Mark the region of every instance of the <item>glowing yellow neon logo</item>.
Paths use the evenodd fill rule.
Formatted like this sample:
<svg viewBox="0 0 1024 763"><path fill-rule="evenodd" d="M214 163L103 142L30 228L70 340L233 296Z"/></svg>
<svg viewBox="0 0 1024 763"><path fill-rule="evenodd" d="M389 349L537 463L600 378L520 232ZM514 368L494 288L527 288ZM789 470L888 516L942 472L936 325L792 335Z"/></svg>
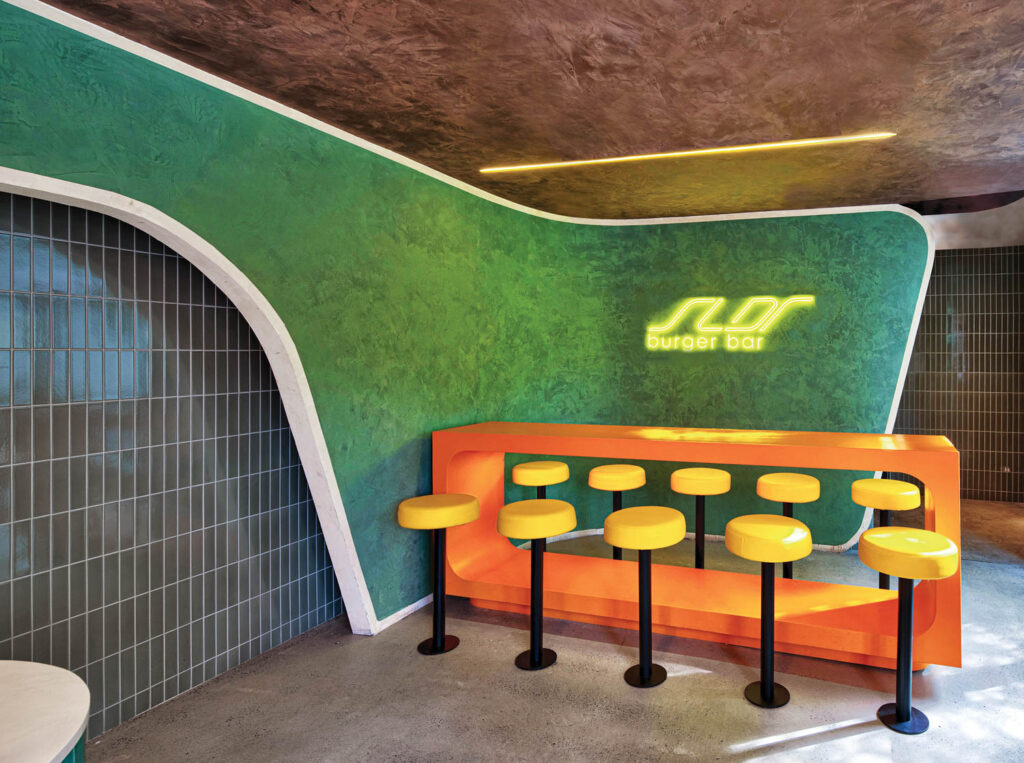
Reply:
<svg viewBox="0 0 1024 763"><path fill-rule="evenodd" d="M649 350L673 350L686 352L722 349L729 351L761 351L764 347L764 337L779 321L790 308L803 305L813 305L815 300L812 295L796 295L781 300L773 296L756 296L748 298L733 314L726 325L715 325L716 317L726 302L724 297L698 297L689 299L682 303L665 324L652 325L647 328L646 345ZM704 308L696 322L694 334L670 334L690 313L696 313L698 308Z"/></svg>

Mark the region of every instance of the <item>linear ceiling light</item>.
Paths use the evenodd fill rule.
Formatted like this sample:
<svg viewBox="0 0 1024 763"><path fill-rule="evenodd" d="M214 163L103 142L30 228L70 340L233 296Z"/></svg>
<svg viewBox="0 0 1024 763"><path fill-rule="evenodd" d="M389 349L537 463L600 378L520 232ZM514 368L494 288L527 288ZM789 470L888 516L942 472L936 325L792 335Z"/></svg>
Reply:
<svg viewBox="0 0 1024 763"><path fill-rule="evenodd" d="M767 150L783 149L879 140L895 137L896 133L890 132L877 132L838 136L790 140L773 142L667 152L594 159L490 167L482 168L480 172L486 174L551 169L577 166L699 156Z"/></svg>

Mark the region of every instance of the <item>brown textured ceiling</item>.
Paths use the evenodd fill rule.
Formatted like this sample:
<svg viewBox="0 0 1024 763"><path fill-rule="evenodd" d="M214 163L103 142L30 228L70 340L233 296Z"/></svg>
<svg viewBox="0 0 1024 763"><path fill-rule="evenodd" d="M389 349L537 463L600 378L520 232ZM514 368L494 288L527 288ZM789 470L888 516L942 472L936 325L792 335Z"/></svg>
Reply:
<svg viewBox="0 0 1024 763"><path fill-rule="evenodd" d="M547 211L590 217L645 217L911 201L999 192L1024 187L1024 15L1020 1L960 0L760 0L716 2L681 0L437 0L433 2L333 0L215 2L211 0L55 0L54 5L505 198ZM477 173L485 165L598 157L861 132L892 129L899 137L885 142L718 157L679 159L487 177Z"/></svg>

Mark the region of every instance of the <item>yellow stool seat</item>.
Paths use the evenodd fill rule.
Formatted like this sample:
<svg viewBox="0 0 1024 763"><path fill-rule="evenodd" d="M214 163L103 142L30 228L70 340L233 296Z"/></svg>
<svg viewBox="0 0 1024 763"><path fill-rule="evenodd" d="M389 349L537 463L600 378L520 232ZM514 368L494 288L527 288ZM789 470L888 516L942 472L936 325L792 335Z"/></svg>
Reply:
<svg viewBox="0 0 1024 763"><path fill-rule="evenodd" d="M630 464L608 464L595 467L589 472L588 485L593 488L606 491L622 491L635 489L645 485L646 479L645 471L642 467Z"/></svg>
<svg viewBox="0 0 1024 763"><path fill-rule="evenodd" d="M604 536L607 543L617 547L638 550L648 550L668 547L677 544L685 537L686 531L685 517L680 511L671 508L659 506L640 506L626 508L613 513L606 518L604 526Z"/></svg>
<svg viewBox="0 0 1024 763"><path fill-rule="evenodd" d="M806 503L818 500L820 493L820 482L815 478L806 474L781 472L765 474L758 478L756 491L759 496L768 500L783 503Z"/></svg>
<svg viewBox="0 0 1024 763"><path fill-rule="evenodd" d="M398 506L398 522L400 526L411 529L430 530L445 528L464 524L477 520L480 515L480 507L478 499L474 496L462 494L434 494L405 499Z"/></svg>
<svg viewBox="0 0 1024 763"><path fill-rule="evenodd" d="M900 511L914 509L920 506L920 492L917 486L911 483L899 480L870 478L853 481L851 488L851 494L853 502L865 507L886 511Z"/></svg>
<svg viewBox="0 0 1024 763"><path fill-rule="evenodd" d="M552 461L535 461L514 465L512 472L512 480L514 484L533 487L554 485L567 481L570 475L568 465L562 462Z"/></svg>
<svg viewBox="0 0 1024 763"><path fill-rule="evenodd" d="M671 474L670 482L671 488L674 492L688 495L701 496L719 495L729 492L731 485L731 476L729 472L720 469L712 468L695 467L676 470Z"/></svg>
<svg viewBox="0 0 1024 763"><path fill-rule="evenodd" d="M861 561L874 570L900 578L918 580L930 580L947 578L957 571L959 554L956 544L947 537L931 531L898 527L876 527L866 531L860 536L858 552Z"/></svg>
<svg viewBox="0 0 1024 763"><path fill-rule="evenodd" d="M565 501L553 499L530 499L507 504L499 510L497 521L497 531L506 537L520 539L540 539L553 537L573 530L577 522L575 511L572 505Z"/></svg>
<svg viewBox="0 0 1024 763"><path fill-rule="evenodd" d="M795 519L777 515L758 514L737 517L729 521L726 527L725 542L729 551L736 555L749 560L765 563L789 562L806 557L812 552L812 542L810 530L805 524Z"/></svg>

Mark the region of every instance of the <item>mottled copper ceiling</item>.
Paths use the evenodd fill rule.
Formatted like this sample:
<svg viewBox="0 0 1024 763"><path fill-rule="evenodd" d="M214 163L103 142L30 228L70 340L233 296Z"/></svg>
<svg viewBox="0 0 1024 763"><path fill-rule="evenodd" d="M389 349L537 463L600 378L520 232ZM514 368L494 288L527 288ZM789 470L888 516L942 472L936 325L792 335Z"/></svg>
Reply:
<svg viewBox="0 0 1024 763"><path fill-rule="evenodd" d="M55 0L54 5L503 197L550 212L590 217L648 217L911 201L1001 192L1024 187L1024 19L1019 0L869 0L865 1L773 0L710 2L695 0L438 0L434 2L334 0L218 2L204 0ZM487 177L477 172L483 166L589 158L878 131L897 131L898 137L884 142L565 169Z"/></svg>

